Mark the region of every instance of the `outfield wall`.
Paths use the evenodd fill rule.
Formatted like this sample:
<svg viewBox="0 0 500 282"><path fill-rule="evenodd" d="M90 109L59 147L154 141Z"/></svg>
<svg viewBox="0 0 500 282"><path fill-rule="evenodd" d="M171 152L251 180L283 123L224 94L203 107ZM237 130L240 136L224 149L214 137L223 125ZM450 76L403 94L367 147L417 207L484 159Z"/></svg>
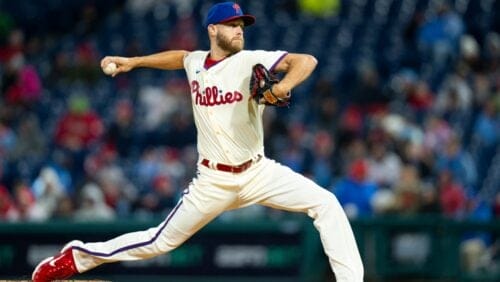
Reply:
<svg viewBox="0 0 500 282"><path fill-rule="evenodd" d="M173 252L149 260L105 265L94 270L81 278L109 279L115 281L136 281L140 279L147 281L237 281L297 281L310 282L331 280L326 257L322 251L318 235L309 219L304 217L293 217L288 219L272 220L241 220L233 222L213 222ZM495 261L477 271L466 271L460 250L464 240L478 236L488 243L500 239L500 221L488 222L455 221L434 217L382 217L351 221L364 259L367 281L453 281L500 281L499 260ZM101 241L128 232L146 229L159 224L160 220L142 221L122 220L108 223L78 223L59 221L44 223L0 223L0 279L20 279L27 278L38 261L57 252L65 242L75 239L86 241Z"/></svg>

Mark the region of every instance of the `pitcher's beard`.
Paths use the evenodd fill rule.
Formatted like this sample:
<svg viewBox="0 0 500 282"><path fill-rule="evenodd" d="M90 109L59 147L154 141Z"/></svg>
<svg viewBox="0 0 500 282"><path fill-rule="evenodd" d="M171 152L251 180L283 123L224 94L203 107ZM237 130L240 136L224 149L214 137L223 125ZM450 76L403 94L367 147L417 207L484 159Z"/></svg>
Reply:
<svg viewBox="0 0 500 282"><path fill-rule="evenodd" d="M216 44L223 50L229 53L229 56L234 54L242 50L244 46L244 40L242 37L240 45L236 40L234 41L226 37L221 34L217 34L216 39Z"/></svg>

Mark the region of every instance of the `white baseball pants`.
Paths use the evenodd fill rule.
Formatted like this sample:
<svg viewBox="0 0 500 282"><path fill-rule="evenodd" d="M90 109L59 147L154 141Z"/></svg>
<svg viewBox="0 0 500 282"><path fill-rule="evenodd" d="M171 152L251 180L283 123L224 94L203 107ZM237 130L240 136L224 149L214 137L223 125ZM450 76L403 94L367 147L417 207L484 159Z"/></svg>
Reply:
<svg viewBox="0 0 500 282"><path fill-rule="evenodd" d="M323 247L338 281L359 282L363 280L363 266L351 227L343 210L334 195L307 178L270 159L264 157L244 172L236 174L214 170L199 164L199 173L186 190L181 200L164 221L158 226L142 231L128 233L104 242L82 244L73 248L76 266L79 272L84 272L104 263L151 258L168 252L179 246L213 219L225 211L254 204L258 204L282 210L307 213L314 221L314 226L319 232Z"/></svg>

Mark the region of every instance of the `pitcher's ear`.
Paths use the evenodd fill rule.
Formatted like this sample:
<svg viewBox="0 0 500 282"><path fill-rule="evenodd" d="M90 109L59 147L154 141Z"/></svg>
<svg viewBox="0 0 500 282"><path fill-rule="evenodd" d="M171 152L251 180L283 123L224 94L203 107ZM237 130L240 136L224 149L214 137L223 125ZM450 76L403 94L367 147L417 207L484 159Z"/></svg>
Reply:
<svg viewBox="0 0 500 282"><path fill-rule="evenodd" d="M217 28L216 25L213 24L209 24L211 25L208 25L207 30L209 35L211 36L215 36L217 32Z"/></svg>

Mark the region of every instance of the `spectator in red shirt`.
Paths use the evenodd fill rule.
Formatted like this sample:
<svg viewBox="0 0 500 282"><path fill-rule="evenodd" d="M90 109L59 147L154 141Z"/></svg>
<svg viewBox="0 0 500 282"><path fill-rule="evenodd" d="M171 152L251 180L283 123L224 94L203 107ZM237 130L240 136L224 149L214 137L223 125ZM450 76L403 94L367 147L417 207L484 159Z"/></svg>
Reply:
<svg viewBox="0 0 500 282"><path fill-rule="evenodd" d="M84 150L89 149L92 144L99 140L104 130L103 123L100 116L89 108L89 103L87 98L79 95L80 96L73 96L69 102L69 111L61 117L56 126L55 141L57 145L74 152L78 152Z"/></svg>
<svg viewBox="0 0 500 282"><path fill-rule="evenodd" d="M42 85L37 69L32 65L26 64L22 54L18 54L10 59L7 64L7 75L10 75L11 84L5 86L5 99L9 104L18 105L28 105L40 100L42 93Z"/></svg>
<svg viewBox="0 0 500 282"><path fill-rule="evenodd" d="M88 99L84 96L78 95L70 98L68 112L64 114L56 124L55 135L55 143L57 147L62 149L68 159L68 169L72 178L76 183L85 177L84 168L84 161L93 144L97 144L104 132L104 127L102 119L97 113L90 109Z"/></svg>
<svg viewBox="0 0 500 282"><path fill-rule="evenodd" d="M442 212L445 216L457 218L463 215L465 211L466 205L466 197L465 192L462 186L457 182L453 178L452 173L448 170L443 170L439 175L438 183L439 191L440 195L439 195L441 207Z"/></svg>
<svg viewBox="0 0 500 282"><path fill-rule="evenodd" d="M11 58L19 54L22 54L24 49L24 38L25 40L24 32L20 29L15 29L11 31L8 36L7 42L4 46L0 46L0 63L6 64Z"/></svg>
<svg viewBox="0 0 500 282"><path fill-rule="evenodd" d="M14 221L19 219L19 213L11 196L7 188L0 184L0 222L3 221Z"/></svg>

